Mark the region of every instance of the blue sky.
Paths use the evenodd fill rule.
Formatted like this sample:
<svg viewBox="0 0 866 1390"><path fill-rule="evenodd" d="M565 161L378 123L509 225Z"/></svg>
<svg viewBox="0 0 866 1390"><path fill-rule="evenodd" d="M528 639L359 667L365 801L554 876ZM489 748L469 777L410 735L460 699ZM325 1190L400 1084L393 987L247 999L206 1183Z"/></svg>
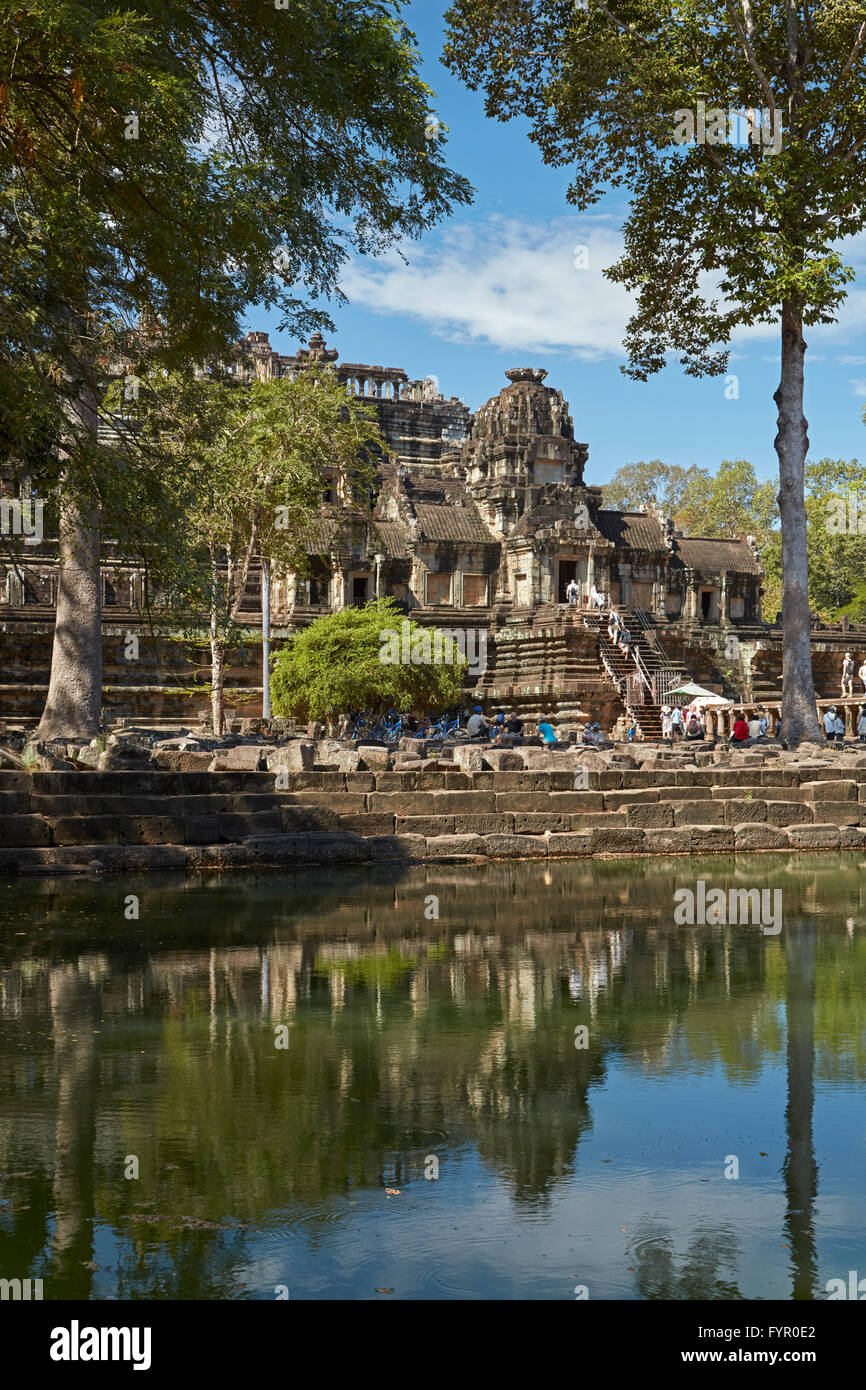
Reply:
<svg viewBox="0 0 866 1390"><path fill-rule="evenodd" d="M738 376L738 399L726 399L725 377L694 381L673 364L646 384L632 382L620 373L622 335L630 307L627 294L604 279L601 270L618 257L624 203L612 195L597 203L590 216L579 216L565 203L568 170L546 169L521 120L504 125L485 119L482 95L468 92L441 65L444 0L413 0L404 11L419 40L425 78L436 93L436 113L448 128L446 161L476 188L475 202L418 242L403 247L409 266L395 257L353 260L342 281L351 304L331 311L338 331L329 338L343 360L403 367L412 379L435 375L444 396L461 396L473 410L505 386L504 370L518 366L544 367L569 402L577 438L590 444L587 482L603 483L624 463L658 457L669 463L716 468L722 458L746 457L763 477L775 476L776 389L779 371L778 329L766 324L735 338L729 372ZM837 325L808 329L806 413L810 423L811 457L862 457L866 450L866 428L860 415L866 398L866 235L845 248L857 275ZM278 318L250 313L250 326L268 329L279 351L293 351L297 344L273 331ZM575 247L588 247L588 267L576 268Z"/></svg>

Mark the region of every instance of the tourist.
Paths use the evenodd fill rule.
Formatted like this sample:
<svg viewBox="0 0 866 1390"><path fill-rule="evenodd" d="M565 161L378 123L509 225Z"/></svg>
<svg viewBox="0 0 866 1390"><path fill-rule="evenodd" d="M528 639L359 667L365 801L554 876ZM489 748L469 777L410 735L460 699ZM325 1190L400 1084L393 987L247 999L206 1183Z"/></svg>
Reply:
<svg viewBox="0 0 866 1390"><path fill-rule="evenodd" d="M633 719L626 732L626 737L628 742L636 741L638 737L637 723Z"/></svg>
<svg viewBox="0 0 866 1390"><path fill-rule="evenodd" d="M487 734L489 729L489 725L483 714L482 706L475 706L471 715L467 723L467 732L470 738L475 739Z"/></svg>
<svg viewBox="0 0 866 1390"><path fill-rule="evenodd" d="M566 589L566 598L570 606L577 606L580 598L580 589L576 579L572 578Z"/></svg>
<svg viewBox="0 0 866 1390"><path fill-rule="evenodd" d="M512 713L506 722L506 729L514 745L521 743L524 729L523 723L519 718L516 713Z"/></svg>
<svg viewBox="0 0 866 1390"><path fill-rule="evenodd" d="M604 744L605 740L605 735L599 723L595 722L592 726L592 736L594 744L597 746Z"/></svg>
<svg viewBox="0 0 866 1390"><path fill-rule="evenodd" d="M623 627L620 632L619 639L619 646L627 658L630 654L633 643L633 639L627 628Z"/></svg>
<svg viewBox="0 0 866 1390"><path fill-rule="evenodd" d="M685 730L685 735L687 739L696 740L703 740L705 735L705 730L703 720L699 709L693 707L687 714Z"/></svg>
<svg viewBox="0 0 866 1390"><path fill-rule="evenodd" d="M500 746L505 742L507 735L505 721L505 713L500 711L496 716L490 732L491 741Z"/></svg>
<svg viewBox="0 0 866 1390"><path fill-rule="evenodd" d="M749 727L747 721L745 720L743 711L739 711L735 720L733 730L730 737L730 742L735 743L742 743L749 741Z"/></svg>
<svg viewBox="0 0 866 1390"><path fill-rule="evenodd" d="M674 706L670 715L670 733L672 741L677 741L681 735L683 730L683 720L682 711L679 706Z"/></svg>
<svg viewBox="0 0 866 1390"><path fill-rule="evenodd" d="M825 713L822 720L827 742L834 742L836 737L836 714L835 707L830 707Z"/></svg>
<svg viewBox="0 0 866 1390"><path fill-rule="evenodd" d="M556 733L551 724L546 719L538 722L537 727L545 746L552 746L557 745L558 741Z"/></svg>
<svg viewBox="0 0 866 1390"><path fill-rule="evenodd" d="M596 604L599 617L601 616L605 607L606 600L603 591L599 590L596 595Z"/></svg>
<svg viewBox="0 0 866 1390"><path fill-rule="evenodd" d="M590 589L588 599L590 609L596 611L600 612L603 605L603 600L594 582Z"/></svg>
<svg viewBox="0 0 866 1390"><path fill-rule="evenodd" d="M663 705L661 709L662 737L666 740L671 739L671 708L667 705Z"/></svg>
<svg viewBox="0 0 866 1390"><path fill-rule="evenodd" d="M855 665L852 656L850 652L846 652L844 656L842 667L841 690L842 699L847 694L849 698L853 698L853 681L855 670Z"/></svg>
<svg viewBox="0 0 866 1390"><path fill-rule="evenodd" d="M609 638L615 647L618 645L618 639L620 628L620 622L616 610L612 608L610 612L608 626L607 630Z"/></svg>
<svg viewBox="0 0 866 1390"><path fill-rule="evenodd" d="M768 737L768 730L769 722L767 713L761 705L757 707L760 726L760 737Z"/></svg>
<svg viewBox="0 0 866 1390"><path fill-rule="evenodd" d="M862 682L864 689L864 696L866 696L866 658L864 658L863 663L859 669L858 674L859 677Z"/></svg>
<svg viewBox="0 0 866 1390"><path fill-rule="evenodd" d="M748 736L750 740L756 741L764 736L761 720L759 715L756 711L748 721Z"/></svg>
<svg viewBox="0 0 866 1390"><path fill-rule="evenodd" d="M857 725L857 732L861 743L866 743L866 702L860 707Z"/></svg>
<svg viewBox="0 0 866 1390"><path fill-rule="evenodd" d="M582 745L591 747L595 746L595 740L593 734L592 724L588 721L583 728L581 740Z"/></svg>
<svg viewBox="0 0 866 1390"><path fill-rule="evenodd" d="M840 712L837 711L835 723L836 741L839 742L844 742L845 734L845 725L844 720Z"/></svg>

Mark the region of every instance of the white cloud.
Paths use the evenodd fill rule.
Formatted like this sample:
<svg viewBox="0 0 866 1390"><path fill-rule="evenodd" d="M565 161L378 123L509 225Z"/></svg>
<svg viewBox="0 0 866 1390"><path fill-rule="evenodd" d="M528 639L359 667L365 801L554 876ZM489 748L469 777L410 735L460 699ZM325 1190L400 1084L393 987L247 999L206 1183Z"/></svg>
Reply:
<svg viewBox="0 0 866 1390"><path fill-rule="evenodd" d="M850 380L852 394L859 397L866 397L866 378L856 378Z"/></svg>
<svg viewBox="0 0 866 1390"><path fill-rule="evenodd" d="M543 225L495 215L483 221L453 223L423 242L403 245L404 260L396 252L380 259L355 258L345 269L342 286L352 303L378 313L416 319L441 338L461 343L482 343L501 350L541 355L566 354L582 360L623 357L623 341L633 302L624 288L605 279L602 271L621 257L622 241L617 225L609 215L562 218ZM853 288L841 309L838 323L807 328L809 348L866 334L866 291ZM731 340L742 347L750 340L778 343L778 323L760 323L735 329ZM847 261L866 275L866 236L860 236L841 247ZM851 356L849 366L866 361ZM762 360L778 362L777 355Z"/></svg>
<svg viewBox="0 0 866 1390"><path fill-rule="evenodd" d="M837 360L839 364L849 366L861 366L866 365L866 355L854 354L840 354Z"/></svg>
<svg viewBox="0 0 866 1390"><path fill-rule="evenodd" d="M375 311L419 319L440 336L459 342L482 342L500 349L540 354L567 353L586 360L622 355L622 342L630 309L630 295L603 277L602 270L619 258L621 239L604 218L561 219L551 224L528 224L496 216L483 224L451 226L429 244L403 247L408 264L394 254L377 262L355 259L344 276L343 287L352 302ZM585 269L576 266L586 258Z"/></svg>

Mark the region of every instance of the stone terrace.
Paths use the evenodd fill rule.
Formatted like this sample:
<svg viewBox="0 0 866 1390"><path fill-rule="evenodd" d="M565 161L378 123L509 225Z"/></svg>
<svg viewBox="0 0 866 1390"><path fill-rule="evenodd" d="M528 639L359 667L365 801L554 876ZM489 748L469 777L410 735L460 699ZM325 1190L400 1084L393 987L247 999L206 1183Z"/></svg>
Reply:
<svg viewBox="0 0 866 1390"><path fill-rule="evenodd" d="M483 752L499 766L350 771L307 770L282 773L279 791L272 772L0 772L0 869L8 873L295 866L367 862L693 854L739 851L804 851L866 848L866 757L855 752L794 763L746 753L703 767L659 756L640 766L603 765L599 755L588 754L589 770L577 750L547 755L536 749L531 760L548 766L523 766L526 753ZM466 750L465 762L480 761L481 750Z"/></svg>

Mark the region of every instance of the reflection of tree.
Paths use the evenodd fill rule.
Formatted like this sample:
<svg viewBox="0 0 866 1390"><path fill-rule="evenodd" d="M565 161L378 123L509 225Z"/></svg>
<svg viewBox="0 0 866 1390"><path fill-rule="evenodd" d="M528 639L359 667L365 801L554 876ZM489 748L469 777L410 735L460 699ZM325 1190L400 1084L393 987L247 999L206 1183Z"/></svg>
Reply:
<svg viewBox="0 0 866 1390"><path fill-rule="evenodd" d="M814 1229L814 1204L817 1193L818 1170L813 1147L815 955L815 922L789 919L785 927L787 970L787 1105L785 1113L788 1141L784 1172L787 1207L785 1225L792 1250L793 1268L793 1299L813 1299L817 1276L817 1259Z"/></svg>
<svg viewBox="0 0 866 1390"><path fill-rule="evenodd" d="M737 1300L743 1297L737 1285L735 1275L739 1245L730 1229L714 1227L699 1232L691 1237L684 1256L676 1258L672 1237L646 1228L633 1244L630 1252L637 1265L635 1287L641 1297L650 1300Z"/></svg>
<svg viewBox="0 0 866 1390"><path fill-rule="evenodd" d="M26 1129L37 1154L15 1156L19 1138L0 1113L0 1167L54 1171L54 1254L64 1289L86 1291L93 1208L120 1233L119 1277L125 1294L224 1293L245 1234L236 1223L304 1210L304 1231L314 1246L332 1238L332 1207L359 1190L422 1181L425 1155L436 1153L446 1174L451 1153L468 1144L523 1209L542 1203L580 1163L580 1141L591 1125L591 1099L611 1063L640 1074L722 1071L734 1084L754 1080L785 1045L778 1005L788 990L789 1156L785 1167L790 1232L802 1289L811 1287L814 1166L809 1167L812 1029L829 1067L852 1016L864 947L840 927L865 895L855 869L761 861L762 875L784 884L787 932L798 900L820 900L827 925L818 962L796 938L786 943L752 930L673 927L673 891L684 879L684 865L606 862L400 870L291 879L217 878L198 885L151 878L139 885L147 907L133 935L117 939L116 885L64 883L64 893L27 883L16 889L16 917L27 894L41 934L20 951L14 1015L33 1030L28 1062L50 1102ZM646 1297L735 1297L733 1240L700 1229L680 1259L662 1237L635 1255ZM30 1237L17 1216L15 1247L33 1258L48 1221L35 1178L28 1188ZM748 862L717 859L688 869L725 886L742 883ZM0 1043L0 1080L19 1062L6 1032ZM142 1160L139 1183L119 1178L126 1152ZM439 897L440 919L427 923L422 909L429 890ZM289 1024L289 1050L274 1049L274 1025ZM36 1040L51 1024L56 1050L39 1052ZM574 1025L589 1026L589 1047L574 1048ZM98 944L105 957L102 974L85 963ZM866 1054L854 1052L849 1067L866 1077Z"/></svg>
<svg viewBox="0 0 866 1390"><path fill-rule="evenodd" d="M52 968L49 982L56 1068L56 1115L53 1199L54 1225L51 1247L50 1297L82 1297L82 1287L90 1282L85 1266L93 1259L94 1173L94 1145L97 1096L95 1032L97 993L82 960L78 968L69 965Z"/></svg>

